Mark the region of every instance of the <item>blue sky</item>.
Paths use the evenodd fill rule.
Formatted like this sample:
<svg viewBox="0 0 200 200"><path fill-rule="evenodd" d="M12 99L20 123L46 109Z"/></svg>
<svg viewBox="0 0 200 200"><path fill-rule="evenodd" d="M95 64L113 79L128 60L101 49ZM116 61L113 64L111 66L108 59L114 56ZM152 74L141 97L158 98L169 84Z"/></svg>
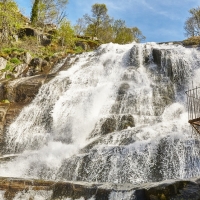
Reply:
<svg viewBox="0 0 200 200"><path fill-rule="evenodd" d="M77 19L82 17L85 13L91 14L91 6L96 3L106 3L108 10L108 14L115 19L120 19L125 20L128 27L132 27L137 26L142 32L146 37L146 42L155 42L176 41L180 41L186 38L184 34L184 23L189 16L188 10L195 7L200 6L200 0L69 0L68 6L66 11L68 19L72 22L72 25L74 25ZM17 4L27 17L30 15L31 5L31 0L16 0Z"/></svg>

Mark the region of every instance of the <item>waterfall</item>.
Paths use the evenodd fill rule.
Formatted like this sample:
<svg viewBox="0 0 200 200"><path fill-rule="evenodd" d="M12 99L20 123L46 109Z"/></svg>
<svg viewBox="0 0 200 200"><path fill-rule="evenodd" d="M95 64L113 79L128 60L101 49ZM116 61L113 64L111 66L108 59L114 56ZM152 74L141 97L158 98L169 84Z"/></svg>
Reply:
<svg viewBox="0 0 200 200"><path fill-rule="evenodd" d="M9 127L6 134L6 149L5 154L17 154L13 160L0 163L0 176L62 180L121 183L134 183L151 182L174 178L188 178L200 175L200 147L199 136L192 132L187 120L186 100L183 92L191 86L192 81L195 86L200 84L199 76L200 70L200 52L194 48L186 48L179 45L153 43L120 45L111 43L102 45L95 51L78 55L71 61L70 68L59 72L57 76L41 87L38 94L29 106L24 108L18 117ZM122 194L112 193L109 199L114 199ZM131 192L127 197L133 195Z"/></svg>

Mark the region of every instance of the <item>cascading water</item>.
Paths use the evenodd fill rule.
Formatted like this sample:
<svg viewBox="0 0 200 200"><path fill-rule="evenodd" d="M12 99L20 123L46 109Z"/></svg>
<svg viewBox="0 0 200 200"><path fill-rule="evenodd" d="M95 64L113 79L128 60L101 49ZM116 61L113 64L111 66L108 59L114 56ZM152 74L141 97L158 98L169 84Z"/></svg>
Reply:
<svg viewBox="0 0 200 200"><path fill-rule="evenodd" d="M6 135L6 153L18 154L14 160L0 163L0 176L48 179L63 180L122 183L136 183L158 181L174 178L186 178L200 175L200 143L198 137L193 134L187 122L187 115L184 94L184 90L189 87L192 80L195 86L200 84L199 76L200 70L200 52L196 49L188 49L179 45L147 43L148 44L131 44L127 45L107 44L103 45L95 52L79 54L69 69L65 71L60 71L58 75L48 83L43 85L38 94L31 104L23 109L16 121L11 124ZM115 199L115 195L120 195L113 193L111 199Z"/></svg>

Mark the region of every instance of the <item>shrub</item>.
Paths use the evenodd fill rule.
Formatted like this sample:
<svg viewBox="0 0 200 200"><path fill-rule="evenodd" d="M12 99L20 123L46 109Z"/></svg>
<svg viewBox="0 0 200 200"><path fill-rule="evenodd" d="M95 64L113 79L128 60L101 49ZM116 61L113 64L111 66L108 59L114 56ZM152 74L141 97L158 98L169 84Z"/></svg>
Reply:
<svg viewBox="0 0 200 200"><path fill-rule="evenodd" d="M76 46L74 49L74 53L82 53L84 51L82 47L80 46Z"/></svg>
<svg viewBox="0 0 200 200"><path fill-rule="evenodd" d="M187 46L192 45L200 45L200 36L195 36L191 37L183 41L183 45Z"/></svg>

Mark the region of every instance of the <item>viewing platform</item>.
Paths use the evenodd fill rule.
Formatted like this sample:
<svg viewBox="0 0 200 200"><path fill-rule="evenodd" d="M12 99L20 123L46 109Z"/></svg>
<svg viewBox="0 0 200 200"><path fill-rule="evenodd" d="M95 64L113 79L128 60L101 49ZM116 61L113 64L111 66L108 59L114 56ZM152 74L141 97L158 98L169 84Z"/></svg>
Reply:
<svg viewBox="0 0 200 200"><path fill-rule="evenodd" d="M185 92L187 96L188 113L188 121L194 129L196 132L200 134L200 87L195 87L197 88L194 88Z"/></svg>

